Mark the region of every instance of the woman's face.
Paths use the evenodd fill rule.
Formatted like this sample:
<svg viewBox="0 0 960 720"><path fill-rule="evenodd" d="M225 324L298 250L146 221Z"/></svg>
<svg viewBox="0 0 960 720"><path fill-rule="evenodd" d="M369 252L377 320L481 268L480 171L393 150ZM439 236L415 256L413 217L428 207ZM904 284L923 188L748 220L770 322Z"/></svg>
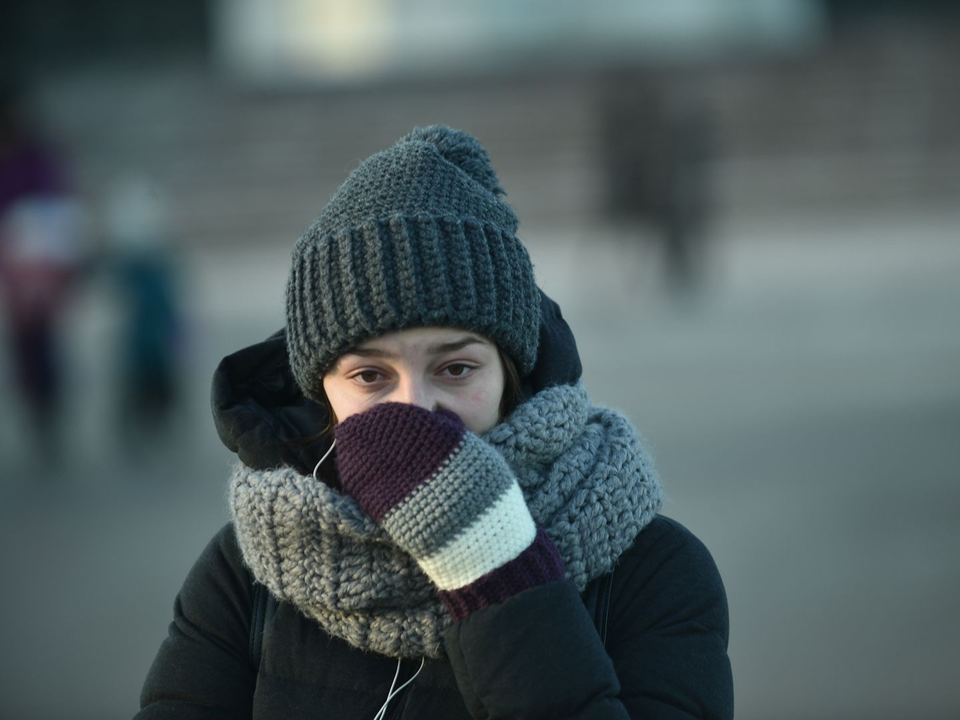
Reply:
<svg viewBox="0 0 960 720"><path fill-rule="evenodd" d="M382 402L399 402L417 405L430 410L446 409L458 415L470 431L481 435L499 422L499 407L505 384L505 373L496 345L481 335L459 329L428 327L409 329L390 333L365 341L339 358L337 362L323 377L323 388L338 422Z"/></svg>

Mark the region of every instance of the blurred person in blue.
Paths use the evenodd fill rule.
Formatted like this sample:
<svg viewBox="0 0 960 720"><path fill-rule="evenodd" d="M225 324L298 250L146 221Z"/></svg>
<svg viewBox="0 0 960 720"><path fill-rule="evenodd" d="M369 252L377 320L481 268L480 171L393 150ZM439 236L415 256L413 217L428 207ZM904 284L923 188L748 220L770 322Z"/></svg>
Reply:
<svg viewBox="0 0 960 720"><path fill-rule="evenodd" d="M138 718L732 718L733 702L725 590L711 555L690 531L659 513L663 494L651 461L631 423L618 412L593 405L582 382L577 344L557 305L538 289L529 255L517 235L518 223L482 145L464 132L435 125L415 130L357 166L295 246L286 291L286 327L271 338L224 358L215 375L211 402L220 438L240 457L228 485L232 519L205 548L176 598L172 623L145 681Z"/></svg>
<svg viewBox="0 0 960 720"><path fill-rule="evenodd" d="M26 119L24 93L11 84L0 91L0 292L16 383L27 409L31 428L40 447L36 456L49 461L58 458L60 441L57 425L63 397L63 378L65 362L58 332L80 265L80 242L82 214L78 203L68 188L59 154Z"/></svg>
<svg viewBox="0 0 960 720"><path fill-rule="evenodd" d="M113 284L122 313L118 339L120 366L118 414L119 433L125 450L139 452L146 444L158 442L169 427L178 396L182 364L184 324L179 298L179 270L168 240L164 197L159 184L147 176L134 173L119 177L110 190L107 206L109 245L102 265Z"/></svg>

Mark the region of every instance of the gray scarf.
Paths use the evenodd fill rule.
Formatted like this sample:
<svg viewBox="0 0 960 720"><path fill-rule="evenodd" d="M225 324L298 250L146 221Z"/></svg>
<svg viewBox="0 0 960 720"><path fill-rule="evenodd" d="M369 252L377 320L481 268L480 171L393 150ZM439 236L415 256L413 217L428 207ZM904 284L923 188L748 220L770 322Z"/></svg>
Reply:
<svg viewBox="0 0 960 720"><path fill-rule="evenodd" d="M229 496L237 537L245 560L256 579L281 601L290 602L330 633L359 648L394 657L441 656L443 635L451 621L432 584L410 557L396 548L372 520L363 514L351 498L293 469L253 470L239 463L232 474ZM566 562L566 575L582 591L591 580L609 572L662 505L662 491L650 460L629 421L616 412L591 405L582 384L550 387L517 407L513 414L483 437L502 454L515 473L534 520L548 532Z"/></svg>

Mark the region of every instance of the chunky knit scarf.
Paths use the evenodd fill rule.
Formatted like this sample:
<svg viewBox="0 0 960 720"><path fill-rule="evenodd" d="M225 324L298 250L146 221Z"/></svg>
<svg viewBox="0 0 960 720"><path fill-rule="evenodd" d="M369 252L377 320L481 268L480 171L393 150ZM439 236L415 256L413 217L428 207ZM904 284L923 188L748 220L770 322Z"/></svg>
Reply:
<svg viewBox="0 0 960 720"><path fill-rule="evenodd" d="M289 602L332 634L359 648L394 657L441 656L443 632L452 622L434 587L410 556L399 550L353 500L322 483L289 468L256 471L238 463L231 480L229 498L240 548L251 571L279 600ZM651 462L628 419L613 411L591 405L581 384L550 387L519 406L513 414L483 437L501 453L513 470L535 522L546 530L564 558L567 576L582 591L591 580L609 572L663 503L661 489Z"/></svg>

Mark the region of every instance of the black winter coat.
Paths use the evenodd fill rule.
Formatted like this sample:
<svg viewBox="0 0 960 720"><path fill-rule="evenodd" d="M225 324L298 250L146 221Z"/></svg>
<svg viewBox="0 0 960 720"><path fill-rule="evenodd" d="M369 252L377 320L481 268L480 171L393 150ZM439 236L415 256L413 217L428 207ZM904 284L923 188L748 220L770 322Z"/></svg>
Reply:
<svg viewBox="0 0 960 720"><path fill-rule="evenodd" d="M614 572L605 649L575 586L567 581L530 589L500 605L481 610L448 631L445 641L449 661L429 660L413 684L392 702L387 717L439 720L466 718L732 718L732 683L726 651L728 619L723 587L711 557L703 545L677 522L659 516L643 530ZM232 527L228 525L211 541L189 575L175 603L175 618L144 685L137 720L240 718L294 720L299 718L372 719L385 699L396 669L396 660L358 650L329 635L290 605L281 603L265 628L259 671L250 659L254 580L244 566ZM418 661L404 660L400 682L415 673Z"/></svg>
<svg viewBox="0 0 960 720"><path fill-rule="evenodd" d="M452 626L445 635L446 659L428 660L415 681L391 702L386 717L438 720L466 718L733 718L732 675L727 655L728 615L724 586L709 552L686 528L659 515L640 533L613 573L604 643L573 582L557 582L529 589L501 604L485 608ZM397 667L397 660L362 651L330 635L290 604L280 603L264 627L261 653L250 653L256 586L243 561L231 524L217 534L195 564L174 603L174 620L144 684L138 720L240 718L293 720L297 718L373 719L385 700ZM289 441L323 424L323 412L297 393L286 362L282 334L224 360L214 380L214 415L223 441L249 466L267 468L286 462L310 473L306 460ZM539 366L526 380L526 392L579 378L580 366L573 339L556 306L545 297ZM420 661L403 660L398 685L415 673Z"/></svg>

